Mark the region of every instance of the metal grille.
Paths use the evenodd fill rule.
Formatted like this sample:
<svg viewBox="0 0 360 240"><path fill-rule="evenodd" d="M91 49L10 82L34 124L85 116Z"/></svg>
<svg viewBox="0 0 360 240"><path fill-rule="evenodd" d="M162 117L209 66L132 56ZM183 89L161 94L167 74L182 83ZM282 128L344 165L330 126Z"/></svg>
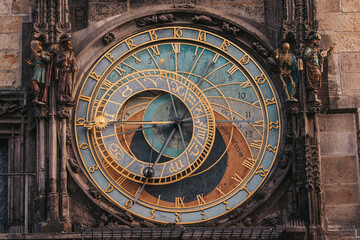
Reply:
<svg viewBox="0 0 360 240"><path fill-rule="evenodd" d="M267 239L279 239L280 233L271 228L257 229L224 228L160 228L156 229L148 228L120 229L97 229L99 228L92 229L86 228L82 234L82 239L198 239L245 239L254 239L258 240Z"/></svg>

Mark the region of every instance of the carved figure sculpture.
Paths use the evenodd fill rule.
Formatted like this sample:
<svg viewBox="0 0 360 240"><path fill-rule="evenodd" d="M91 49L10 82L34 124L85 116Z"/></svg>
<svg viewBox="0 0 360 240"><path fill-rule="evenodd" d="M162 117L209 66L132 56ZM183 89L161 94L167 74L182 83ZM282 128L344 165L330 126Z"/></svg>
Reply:
<svg viewBox="0 0 360 240"><path fill-rule="evenodd" d="M51 56L48 52L44 51L40 41L35 40L30 42L32 52L31 59L25 59L26 63L33 67L32 79L32 83L35 96L34 102L40 104L45 104L47 101L47 91L49 86L50 80L50 70L52 69L47 70L47 66L51 61Z"/></svg>
<svg viewBox="0 0 360 240"><path fill-rule="evenodd" d="M306 73L307 87L309 91L316 93L320 90L321 82L321 76L323 69L323 64L324 58L329 56L333 50L336 44L334 44L324 51L320 51L319 46L321 38L320 34L315 33L309 36L310 46L306 47L304 51L304 60L306 68Z"/></svg>
<svg viewBox="0 0 360 240"><path fill-rule="evenodd" d="M58 69L57 73L58 85L57 95L60 103L72 103L73 101L71 96L73 88L74 78L74 74L78 69L78 68L75 62L75 57L74 53L72 49L72 44L69 38L65 38L59 41L60 47L57 57L56 65Z"/></svg>
<svg viewBox="0 0 360 240"><path fill-rule="evenodd" d="M288 101L290 99L294 99L294 97L296 90L296 86L298 82L299 76L299 75L296 58L294 54L290 53L290 44L285 42L282 46L282 50L283 52L279 54L278 49L276 52L276 56L279 60L280 68L280 78L282 81L287 97Z"/></svg>

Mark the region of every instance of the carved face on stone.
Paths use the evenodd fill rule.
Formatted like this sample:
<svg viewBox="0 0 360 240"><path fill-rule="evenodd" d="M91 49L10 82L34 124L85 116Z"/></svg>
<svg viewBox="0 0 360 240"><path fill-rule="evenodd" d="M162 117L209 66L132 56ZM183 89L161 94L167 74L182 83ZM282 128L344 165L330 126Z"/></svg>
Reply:
<svg viewBox="0 0 360 240"><path fill-rule="evenodd" d="M71 41L65 41L67 42L63 43L63 46L64 50L72 50L72 45Z"/></svg>
<svg viewBox="0 0 360 240"><path fill-rule="evenodd" d="M314 47L319 47L320 43L320 40L318 39L313 39L312 42L311 42Z"/></svg>

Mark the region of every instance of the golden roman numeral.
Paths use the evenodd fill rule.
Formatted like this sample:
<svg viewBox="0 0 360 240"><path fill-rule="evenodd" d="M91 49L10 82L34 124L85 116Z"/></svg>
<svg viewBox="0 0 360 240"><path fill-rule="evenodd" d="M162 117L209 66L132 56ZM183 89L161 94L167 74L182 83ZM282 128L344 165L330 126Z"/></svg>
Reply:
<svg viewBox="0 0 360 240"><path fill-rule="evenodd" d="M108 59L112 64L114 61L114 57L110 54L112 53L108 53L105 55L106 59Z"/></svg>
<svg viewBox="0 0 360 240"><path fill-rule="evenodd" d="M236 72L237 68L234 64L227 72L228 74L232 75Z"/></svg>
<svg viewBox="0 0 360 240"><path fill-rule="evenodd" d="M206 42L207 41L206 38L206 33L202 31L199 31L198 37L197 40Z"/></svg>
<svg viewBox="0 0 360 240"><path fill-rule="evenodd" d="M100 89L105 90L107 90L111 87L113 83L106 79L102 82Z"/></svg>
<svg viewBox="0 0 360 240"><path fill-rule="evenodd" d="M172 47L175 54L177 54L181 53L180 50L180 43L175 43L170 45L172 46Z"/></svg>
<svg viewBox="0 0 360 240"><path fill-rule="evenodd" d="M129 39L125 41L125 42L129 49L130 50L135 47L136 47L136 44L133 43L133 39Z"/></svg>
<svg viewBox="0 0 360 240"><path fill-rule="evenodd" d="M176 38L180 38L182 35L183 34L181 28L174 28L174 37Z"/></svg>
<svg viewBox="0 0 360 240"><path fill-rule="evenodd" d="M151 46L150 49L154 52L152 53L156 56L160 55L160 52L158 46Z"/></svg>
<svg viewBox="0 0 360 240"><path fill-rule="evenodd" d="M149 31L149 34L152 41L155 40L159 39L158 38L158 37L155 33L156 30L153 30Z"/></svg>
<svg viewBox="0 0 360 240"><path fill-rule="evenodd" d="M258 121L257 121L252 125L255 127L263 127L264 121L262 120Z"/></svg>
<svg viewBox="0 0 360 240"><path fill-rule="evenodd" d="M102 75L97 75L95 72L91 72L90 77L96 80L97 81L99 81L101 76Z"/></svg>
<svg viewBox="0 0 360 240"><path fill-rule="evenodd" d="M225 196L225 193L222 191L221 186L217 186L219 187L216 187L216 190L220 193L221 197Z"/></svg>
<svg viewBox="0 0 360 240"><path fill-rule="evenodd" d="M256 107L260 107L260 101L259 100L251 104L252 105Z"/></svg>
<svg viewBox="0 0 360 240"><path fill-rule="evenodd" d="M197 195L196 195L199 206L200 205L206 204L203 197L203 194L199 194Z"/></svg>
<svg viewBox="0 0 360 240"><path fill-rule="evenodd" d="M157 202L156 204L159 205L160 201L161 195L158 195Z"/></svg>
<svg viewBox="0 0 360 240"><path fill-rule="evenodd" d="M229 49L230 43L229 41L225 40L224 41L220 47L221 50L227 51Z"/></svg>
<svg viewBox="0 0 360 240"><path fill-rule="evenodd" d="M185 207L184 202L184 197L175 197L175 206L176 208Z"/></svg>
<svg viewBox="0 0 360 240"><path fill-rule="evenodd" d="M248 81L240 83L240 85L242 88L246 88L251 86L250 81Z"/></svg>
<svg viewBox="0 0 360 240"><path fill-rule="evenodd" d="M117 65L115 69L114 69L118 74L122 76L126 71L121 68L119 64L118 67Z"/></svg>
<svg viewBox="0 0 360 240"><path fill-rule="evenodd" d="M256 162L256 160L251 158L246 158L244 162L242 164L243 166L249 169L252 169Z"/></svg>
<svg viewBox="0 0 360 240"><path fill-rule="evenodd" d="M239 184L240 184L244 181L243 180L239 175L235 173L231 178L233 180L234 180Z"/></svg>
<svg viewBox="0 0 360 240"><path fill-rule="evenodd" d="M250 143L250 147L260 149L261 147L262 140L254 140Z"/></svg>
<svg viewBox="0 0 360 240"><path fill-rule="evenodd" d="M118 179L115 180L115 181L118 185L122 185L122 184L126 179L127 178L121 175Z"/></svg>
<svg viewBox="0 0 360 240"><path fill-rule="evenodd" d="M141 60L135 55L137 54L133 54L132 56L135 60L135 61L137 64L141 62Z"/></svg>
<svg viewBox="0 0 360 240"><path fill-rule="evenodd" d="M220 55L219 54L215 54L214 58L212 60L213 63L215 64L217 61Z"/></svg>

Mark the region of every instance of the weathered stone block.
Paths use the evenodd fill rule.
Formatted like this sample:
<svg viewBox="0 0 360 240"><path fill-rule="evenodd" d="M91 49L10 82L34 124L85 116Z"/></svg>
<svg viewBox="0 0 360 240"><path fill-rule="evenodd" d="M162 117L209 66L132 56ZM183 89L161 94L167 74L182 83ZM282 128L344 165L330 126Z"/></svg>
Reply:
<svg viewBox="0 0 360 240"><path fill-rule="evenodd" d="M321 9L322 10L318 12L324 13L339 12L340 12L340 0L318 0L316 1L317 5L317 9Z"/></svg>
<svg viewBox="0 0 360 240"><path fill-rule="evenodd" d="M21 47L21 34L17 34L11 33L13 34L0 34L0 50L19 50Z"/></svg>
<svg viewBox="0 0 360 240"><path fill-rule="evenodd" d="M337 18L338 13L330 13L326 14L319 14L318 17L319 25L319 29L320 31L329 30L334 30L335 23L335 19Z"/></svg>
<svg viewBox="0 0 360 240"><path fill-rule="evenodd" d="M348 156L355 155L357 146L356 141L356 135L352 132L322 132L320 135L321 141L320 139L320 144L321 154L330 156L328 155Z"/></svg>
<svg viewBox="0 0 360 240"><path fill-rule="evenodd" d="M337 16L335 28L338 31L344 32L346 31L350 31L354 32L356 31L360 31L360 14L344 14L344 13L342 14Z"/></svg>
<svg viewBox="0 0 360 240"><path fill-rule="evenodd" d="M358 32L340 32L342 33L338 33L334 34L333 38L333 41L337 43L336 47L334 51L337 52L360 52L360 33Z"/></svg>
<svg viewBox="0 0 360 240"><path fill-rule="evenodd" d="M4 52L0 52L0 70L11 70L19 68L21 66L21 57L20 53L15 51L2 51ZM19 70L21 69L17 69Z"/></svg>
<svg viewBox="0 0 360 240"><path fill-rule="evenodd" d="M10 14L10 12L11 0L1 0L0 3L0 15L5 15Z"/></svg>
<svg viewBox="0 0 360 240"><path fill-rule="evenodd" d="M321 163L322 177L323 183L356 183L358 180L358 170L356 162L357 161L355 156L351 157L346 156L332 157L328 157L322 156Z"/></svg>
<svg viewBox="0 0 360 240"><path fill-rule="evenodd" d="M360 76L360 72L358 73L344 73L341 78L343 91L348 91L356 93L357 92L360 90L360 86L359 82ZM359 93L360 95L360 92Z"/></svg>
<svg viewBox="0 0 360 240"><path fill-rule="evenodd" d="M18 79L17 78L16 74L12 72L0 72L0 89L13 88L18 88L20 85L20 80Z"/></svg>
<svg viewBox="0 0 360 240"><path fill-rule="evenodd" d="M330 108L333 109L344 109L359 108L360 106L360 101L358 101L358 97L356 96L352 96L343 95L339 96L331 96L329 97L330 103Z"/></svg>
<svg viewBox="0 0 360 240"><path fill-rule="evenodd" d="M18 32L20 33L22 29L22 17L16 16L0 16L0 33L13 33Z"/></svg>
<svg viewBox="0 0 360 240"><path fill-rule="evenodd" d="M358 53L349 53L345 54L341 54L340 57L340 66L341 72L360 72L360 54Z"/></svg>
<svg viewBox="0 0 360 240"><path fill-rule="evenodd" d="M12 3L11 9L11 13L14 14L30 14L30 1L28 0L17 0Z"/></svg>
<svg viewBox="0 0 360 240"><path fill-rule="evenodd" d="M355 114L351 113L346 113L342 114L330 114L320 115L319 118L319 126L320 132L332 132L336 134L337 132L340 133L348 132L353 133L356 131L355 126Z"/></svg>
<svg viewBox="0 0 360 240"><path fill-rule="evenodd" d="M341 10L344 12L360 12L360 1L356 0L342 0L341 3Z"/></svg>
<svg viewBox="0 0 360 240"><path fill-rule="evenodd" d="M263 2L255 1L252 2L247 4L234 4L233 2L219 3L215 4L214 8L215 8L225 13L231 13L231 17L234 17L241 16L255 21L261 23L265 22L265 17L264 6Z"/></svg>
<svg viewBox="0 0 360 240"><path fill-rule="evenodd" d="M107 2L101 3L97 2L99 3L89 3L89 9L88 13L89 17L89 21L99 21L112 16L125 12L127 10L127 6L126 2L124 3L113 3Z"/></svg>
<svg viewBox="0 0 360 240"><path fill-rule="evenodd" d="M345 184L347 185L341 184L333 184L329 185L326 185L324 188L325 197L326 201L326 204L355 204L358 202L359 192L359 188L358 184Z"/></svg>
<svg viewBox="0 0 360 240"><path fill-rule="evenodd" d="M326 207L326 211L328 219L329 224L339 224L339 222L349 223L350 222L359 222L360 208L358 205L329 205Z"/></svg>

